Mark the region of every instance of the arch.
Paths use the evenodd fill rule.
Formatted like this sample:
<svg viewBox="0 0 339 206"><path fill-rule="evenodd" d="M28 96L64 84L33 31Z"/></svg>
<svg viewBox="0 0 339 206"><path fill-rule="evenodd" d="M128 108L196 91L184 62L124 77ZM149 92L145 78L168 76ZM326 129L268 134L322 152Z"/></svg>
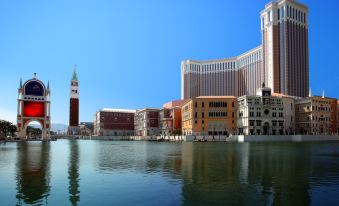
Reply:
<svg viewBox="0 0 339 206"><path fill-rule="evenodd" d="M49 86L46 88L44 83L38 80L35 75L34 78L27 81L22 86L20 82L20 87L18 90L18 112L17 121L18 133L18 137L23 139L30 138L27 132L27 126L34 121L38 122L41 126L41 138L46 139L50 139L50 124L51 120L50 113L50 104L49 97L50 93Z"/></svg>
<svg viewBox="0 0 339 206"><path fill-rule="evenodd" d="M25 125L24 126L24 131L22 132L26 133L26 137L29 139L40 139L42 135L42 131L44 130L43 124L44 123L38 120L32 119L28 121L27 121ZM34 122L39 124L34 124L31 123L35 123ZM36 125L38 125L37 127ZM30 127L32 128L29 128Z"/></svg>
<svg viewBox="0 0 339 206"><path fill-rule="evenodd" d="M45 86L41 81L34 79L26 81L23 87L24 89L24 95L37 96L45 96Z"/></svg>
<svg viewBox="0 0 339 206"><path fill-rule="evenodd" d="M263 126L263 135L269 135L269 123L267 122L265 122Z"/></svg>

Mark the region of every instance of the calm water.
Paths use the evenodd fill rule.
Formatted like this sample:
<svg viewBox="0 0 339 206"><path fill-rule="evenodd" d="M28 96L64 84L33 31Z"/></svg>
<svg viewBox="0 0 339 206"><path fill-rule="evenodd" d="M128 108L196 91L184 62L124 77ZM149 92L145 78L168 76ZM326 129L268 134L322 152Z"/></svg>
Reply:
<svg viewBox="0 0 339 206"><path fill-rule="evenodd" d="M8 143L0 146L0 205L163 205L299 205L339 205L339 143L252 143L238 144L216 143L173 143L91 141L81 140L77 141L63 140L51 142Z"/></svg>

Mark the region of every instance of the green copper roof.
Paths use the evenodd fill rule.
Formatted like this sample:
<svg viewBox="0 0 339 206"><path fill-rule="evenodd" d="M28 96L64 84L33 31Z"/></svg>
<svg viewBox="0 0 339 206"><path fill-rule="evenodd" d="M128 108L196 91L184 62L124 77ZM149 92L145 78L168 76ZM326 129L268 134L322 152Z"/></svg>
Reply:
<svg viewBox="0 0 339 206"><path fill-rule="evenodd" d="M78 80L76 71L75 69L73 75L72 80L76 80L77 81Z"/></svg>

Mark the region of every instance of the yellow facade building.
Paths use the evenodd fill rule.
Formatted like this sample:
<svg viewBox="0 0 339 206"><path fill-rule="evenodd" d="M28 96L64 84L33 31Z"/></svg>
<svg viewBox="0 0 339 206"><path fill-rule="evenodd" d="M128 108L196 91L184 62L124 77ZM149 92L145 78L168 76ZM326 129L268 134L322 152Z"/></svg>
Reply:
<svg viewBox="0 0 339 206"><path fill-rule="evenodd" d="M311 96L309 97L303 98L296 101L296 129L298 134L312 134L316 135L323 134L333 134L337 133L338 129L337 124L338 126L338 121L337 100L332 98L328 98L323 96Z"/></svg>
<svg viewBox="0 0 339 206"><path fill-rule="evenodd" d="M236 130L236 124L237 98L234 96L199 96L201 97L192 98L188 100L182 107L182 131L184 135L222 135L235 134Z"/></svg>

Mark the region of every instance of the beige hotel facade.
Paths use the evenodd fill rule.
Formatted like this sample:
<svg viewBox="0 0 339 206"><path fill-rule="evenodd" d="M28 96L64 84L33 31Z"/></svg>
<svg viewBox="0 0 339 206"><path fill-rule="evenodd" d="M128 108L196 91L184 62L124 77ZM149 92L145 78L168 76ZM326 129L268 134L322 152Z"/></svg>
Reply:
<svg viewBox="0 0 339 206"><path fill-rule="evenodd" d="M291 96L304 97L308 96L309 84L308 41L308 7L300 3L296 0L278 0L267 4L261 14L261 21L262 43L261 45L241 55L235 57L222 59L204 61L188 60L181 61L181 95L182 99L186 99L201 96L233 96L254 95L263 82L267 87L272 88L272 92Z"/></svg>

